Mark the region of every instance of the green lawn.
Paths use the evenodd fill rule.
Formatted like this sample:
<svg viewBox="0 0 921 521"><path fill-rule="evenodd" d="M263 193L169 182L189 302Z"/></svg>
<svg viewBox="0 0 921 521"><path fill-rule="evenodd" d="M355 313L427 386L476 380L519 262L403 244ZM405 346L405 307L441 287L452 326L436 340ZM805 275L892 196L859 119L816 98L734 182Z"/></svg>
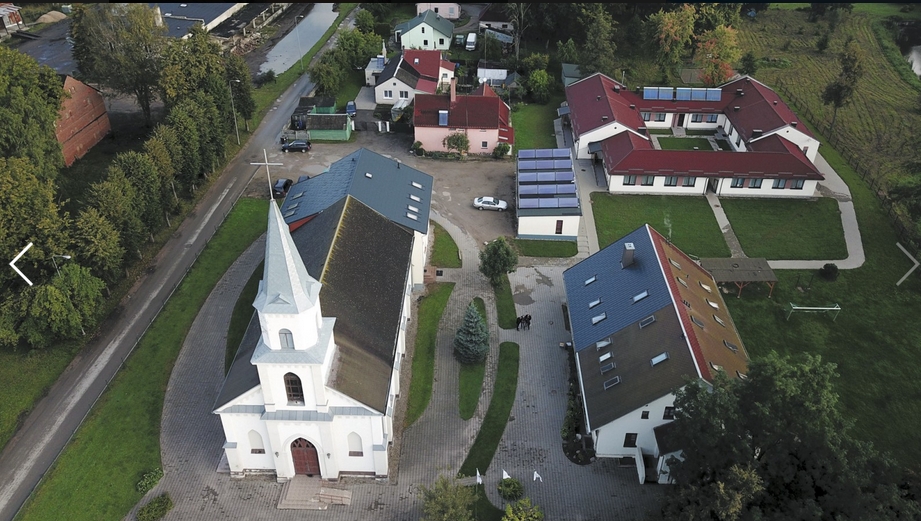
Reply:
<svg viewBox="0 0 921 521"><path fill-rule="evenodd" d="M475 440L459 471L459 476L475 476L478 468L481 474L488 469L508 422L509 415L515 400L517 387L519 363L519 345L512 342L504 342L500 344L498 365L493 394L482 424Z"/></svg>
<svg viewBox="0 0 921 521"><path fill-rule="evenodd" d="M427 293L422 299L418 307L418 323L411 372L411 378L405 423L406 428L413 424L424 412L430 402L434 375L434 360L438 328L443 312L455 283L436 283L428 286Z"/></svg>
<svg viewBox="0 0 921 521"><path fill-rule="evenodd" d="M499 288L494 288L494 292L496 299L498 322L499 327L503 329L514 329L517 316L509 280L507 276L502 276L502 284Z"/></svg>
<svg viewBox="0 0 921 521"><path fill-rule="evenodd" d="M121 519L142 498L134 486L144 473L160 466L160 421L165 390L173 365L186 334L200 308L219 279L240 254L264 231L267 201L241 198L139 343L123 367L17 518L21 520L59 520L65 511L69 520Z"/></svg>
<svg viewBox="0 0 921 521"><path fill-rule="evenodd" d="M675 245L686 253L700 257L729 257L730 253L712 211L705 198L697 196L672 196L612 195L607 193L597 192L591 194L594 215L599 244L602 249L646 223L667 237L670 236Z"/></svg>
<svg viewBox="0 0 921 521"><path fill-rule="evenodd" d="M225 373L229 371L255 310L253 303L257 294L259 282L262 278L264 269L264 260L255 270L244 287L234 307L226 341L225 364Z"/></svg>
<svg viewBox="0 0 921 521"><path fill-rule="evenodd" d="M471 365L459 364L459 413L462 419L469 420L475 412L482 391L482 387L485 374L486 362ZM488 326L488 320L484 301L480 297L476 297L473 302L484 321Z"/></svg>
<svg viewBox="0 0 921 521"><path fill-rule="evenodd" d="M745 252L749 257L763 257L769 259L811 260L844 259L847 255L840 214L836 200L829 198L814 200L756 199L737 199L725 197L719 200Z"/></svg>
<svg viewBox="0 0 921 521"><path fill-rule="evenodd" d="M553 123L558 118L556 111L565 97L561 94L553 96L546 104L516 104L511 116L515 134L515 150L557 148L557 143Z"/></svg>
<svg viewBox="0 0 921 521"><path fill-rule="evenodd" d="M514 243L519 255L523 256L540 257L571 257L578 253L578 248L576 242L572 241L537 240L521 239L514 239Z"/></svg>
<svg viewBox="0 0 921 521"><path fill-rule="evenodd" d="M344 112L348 101L354 101L357 97L361 88L364 86L365 78L363 70L348 70L342 85L336 98L337 111Z"/></svg>
<svg viewBox="0 0 921 521"><path fill-rule="evenodd" d="M712 147L707 139L699 138L659 137L658 142L663 150L694 150L695 147L702 151L712 150Z"/></svg>
<svg viewBox="0 0 921 521"><path fill-rule="evenodd" d="M435 222L431 221L434 231L434 244L430 263L434 266L444 268L458 268L462 267L462 262L457 245L451 236L442 226Z"/></svg>

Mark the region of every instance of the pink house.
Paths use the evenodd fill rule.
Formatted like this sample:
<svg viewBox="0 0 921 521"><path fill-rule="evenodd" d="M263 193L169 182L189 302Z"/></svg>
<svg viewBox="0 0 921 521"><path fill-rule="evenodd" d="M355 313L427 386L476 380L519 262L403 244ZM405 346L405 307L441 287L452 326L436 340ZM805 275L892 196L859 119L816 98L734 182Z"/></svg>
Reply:
<svg viewBox="0 0 921 521"><path fill-rule="evenodd" d="M448 152L442 143L448 135L460 132L466 134L470 142L470 153L479 154L490 154L499 143L514 144L514 132L510 122L510 107L486 84L482 84L470 94L457 96L455 82L452 80L449 94L439 95L417 94L415 98L414 112L415 140L421 143L424 150Z"/></svg>

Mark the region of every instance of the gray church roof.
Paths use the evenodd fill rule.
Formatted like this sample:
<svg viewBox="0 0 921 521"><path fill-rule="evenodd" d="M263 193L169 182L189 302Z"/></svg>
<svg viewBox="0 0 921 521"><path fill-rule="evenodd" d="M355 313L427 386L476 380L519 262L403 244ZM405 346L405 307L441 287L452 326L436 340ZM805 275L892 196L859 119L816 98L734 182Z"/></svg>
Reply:
<svg viewBox="0 0 921 521"><path fill-rule="evenodd" d="M230 370L225 379L214 405L213 410L217 411L231 401L260 385L260 382L256 366L252 365L250 360L261 338L261 327L258 316L254 311Z"/></svg>
<svg viewBox="0 0 921 521"><path fill-rule="evenodd" d="M429 175L392 159L362 148L332 164L328 171L300 182L292 186L282 206L282 212L287 223L291 224L317 214L347 194L354 197L394 222L423 234L427 233L433 183L433 178Z"/></svg>
<svg viewBox="0 0 921 521"><path fill-rule="evenodd" d="M301 260L278 206L273 201L270 205L265 251L265 260L263 276L256 299L253 304L256 309L265 313L280 314L297 314L311 307L316 303L320 289L320 285L317 280L310 276Z"/></svg>

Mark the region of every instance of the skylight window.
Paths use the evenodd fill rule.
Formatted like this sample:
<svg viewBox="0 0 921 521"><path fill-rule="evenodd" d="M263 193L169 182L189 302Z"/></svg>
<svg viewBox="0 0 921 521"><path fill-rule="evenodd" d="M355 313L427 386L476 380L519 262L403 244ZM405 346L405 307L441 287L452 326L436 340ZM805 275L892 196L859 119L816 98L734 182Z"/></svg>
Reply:
<svg viewBox="0 0 921 521"><path fill-rule="evenodd" d="M419 213L419 208L415 206L411 205L407 205L408 210L413 211L411 212Z"/></svg>
<svg viewBox="0 0 921 521"><path fill-rule="evenodd" d="M676 277L676 278L680 284L686 288L688 287L687 283L684 279L680 277Z"/></svg>
<svg viewBox="0 0 921 521"><path fill-rule="evenodd" d="M707 299L706 298L707 303L714 309L720 309L719 304L714 302Z"/></svg>
<svg viewBox="0 0 921 521"><path fill-rule="evenodd" d="M690 314L690 318L692 322L696 325L701 328L704 328L704 325L702 321L696 317Z"/></svg>
<svg viewBox="0 0 921 521"><path fill-rule="evenodd" d="M610 351L599 357L599 363L603 362L611 358L611 355Z"/></svg>
<svg viewBox="0 0 921 521"><path fill-rule="evenodd" d="M622 379L618 376L616 376L604 382L604 389L606 390L620 383Z"/></svg>
<svg viewBox="0 0 921 521"><path fill-rule="evenodd" d="M592 318L592 324L595 325L606 319L606 313L602 313L602 314L596 316Z"/></svg>
<svg viewBox="0 0 921 521"><path fill-rule="evenodd" d="M608 346L609 344L610 346L612 342L610 338L606 338L608 339L601 340L597 342L596 343L596 351Z"/></svg>
<svg viewBox="0 0 921 521"><path fill-rule="evenodd" d="M306 191L302 191L290 198L293 200L295 200L305 195Z"/></svg>
<svg viewBox="0 0 921 521"><path fill-rule="evenodd" d="M415 195L411 194L409 196L411 200L415 201L416 202L421 202L421 198Z"/></svg>
<svg viewBox="0 0 921 521"><path fill-rule="evenodd" d="M719 317L717 315L713 315L714 320L720 325L724 327L726 327L726 325L724 321Z"/></svg>
<svg viewBox="0 0 921 521"><path fill-rule="evenodd" d="M643 319L639 322L639 328L641 329L650 325L655 322L656 322L656 317L653 315L650 316Z"/></svg>
<svg viewBox="0 0 921 521"><path fill-rule="evenodd" d="M705 290L709 293L712 293L712 291L711 287L707 285L702 282L699 282L699 285Z"/></svg>
<svg viewBox="0 0 921 521"><path fill-rule="evenodd" d="M589 309L593 308L600 304L603 301L599 298L589 303Z"/></svg>
<svg viewBox="0 0 921 521"><path fill-rule="evenodd" d="M585 280L584 285L586 285L586 286L596 281L597 276L593 276L588 279Z"/></svg>
<svg viewBox="0 0 921 521"><path fill-rule="evenodd" d="M734 352L738 352L738 346L726 340L723 340L724 345L729 349Z"/></svg>
<svg viewBox="0 0 921 521"><path fill-rule="evenodd" d="M299 204L299 203L300 202L289 205L286 209L289 210L294 210L298 208Z"/></svg>
<svg viewBox="0 0 921 521"><path fill-rule="evenodd" d="M636 303L648 297L649 296L648 291L643 291L633 297L633 302Z"/></svg>
<svg viewBox="0 0 921 521"><path fill-rule="evenodd" d="M418 220L418 216L417 215L413 213L407 212L406 215L409 218L416 221Z"/></svg>
<svg viewBox="0 0 921 521"><path fill-rule="evenodd" d="M669 355L668 352L664 352L656 356L651 359L651 366L655 366L669 359Z"/></svg>
<svg viewBox="0 0 921 521"><path fill-rule="evenodd" d="M679 263L670 258L669 257L669 262L675 267L680 270L681 269L682 269Z"/></svg>
<svg viewBox="0 0 921 521"><path fill-rule="evenodd" d="M411 183L413 187L417 188L418 189L423 189L423 185L417 182L413 181Z"/></svg>
<svg viewBox="0 0 921 521"><path fill-rule="evenodd" d="M612 362L605 365L600 368L601 372L601 374L605 374L607 372L616 368L616 364Z"/></svg>
<svg viewBox="0 0 921 521"><path fill-rule="evenodd" d="M717 371L723 371L723 367L714 363L711 360L710 364L711 368L712 368Z"/></svg>
<svg viewBox="0 0 921 521"><path fill-rule="evenodd" d="M292 216L296 213L294 210L292 210L287 212L282 216L285 218Z"/></svg>
<svg viewBox="0 0 921 521"><path fill-rule="evenodd" d="M748 378L746 374L739 372L741 371L736 371L738 377L743 380L747 380L747 378Z"/></svg>

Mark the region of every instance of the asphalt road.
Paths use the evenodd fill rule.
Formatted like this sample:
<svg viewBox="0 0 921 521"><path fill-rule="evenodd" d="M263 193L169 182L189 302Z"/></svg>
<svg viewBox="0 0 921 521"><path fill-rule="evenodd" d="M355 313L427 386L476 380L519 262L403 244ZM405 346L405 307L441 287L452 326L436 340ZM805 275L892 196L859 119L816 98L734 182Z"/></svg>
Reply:
<svg viewBox="0 0 921 521"><path fill-rule="evenodd" d="M169 297L255 174L265 175L264 167L254 167L250 162L263 162L263 148L276 147L282 127L302 96L314 88L305 75L279 98L249 141L228 166L150 265L152 269L139 280L121 303L120 311L109 318L99 329L102 333L87 345L51 388L47 396L40 400L21 428L0 454L0 521L12 520L67 443Z"/></svg>

